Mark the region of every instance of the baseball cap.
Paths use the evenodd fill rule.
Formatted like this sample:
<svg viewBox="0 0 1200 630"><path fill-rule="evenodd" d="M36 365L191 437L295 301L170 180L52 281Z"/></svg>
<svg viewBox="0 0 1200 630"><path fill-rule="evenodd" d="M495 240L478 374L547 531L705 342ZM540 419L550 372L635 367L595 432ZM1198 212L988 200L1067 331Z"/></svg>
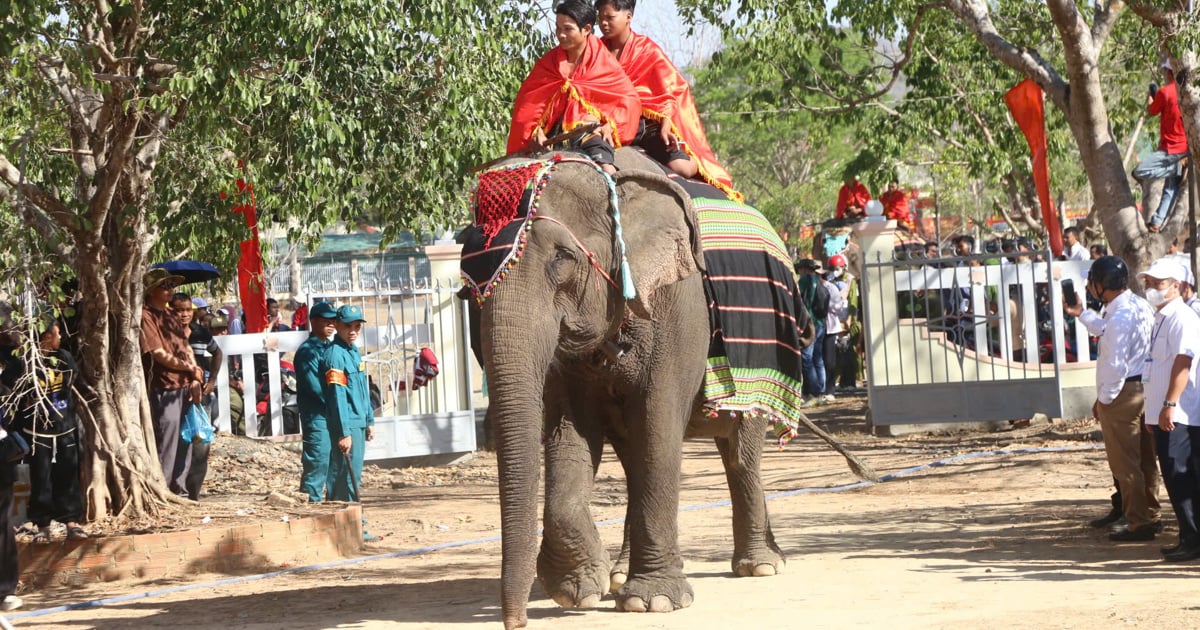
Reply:
<svg viewBox="0 0 1200 630"><path fill-rule="evenodd" d="M1191 259L1189 254L1178 253L1168 257L1183 267L1185 272L1185 279L1182 281L1194 287L1196 284L1194 275L1191 268Z"/></svg>
<svg viewBox="0 0 1200 630"><path fill-rule="evenodd" d="M197 309L208 308L209 305L205 299L201 297L193 297L192 300L193 307Z"/></svg>
<svg viewBox="0 0 1200 630"><path fill-rule="evenodd" d="M1148 277L1160 280L1165 279L1171 279L1181 282L1186 282L1188 277L1187 269L1180 263L1169 258L1161 258L1153 262L1148 269L1138 274L1139 277Z"/></svg>
<svg viewBox="0 0 1200 630"><path fill-rule="evenodd" d="M309 318L337 319L338 313L330 303L325 301L319 301L312 305L309 310Z"/></svg>
<svg viewBox="0 0 1200 630"><path fill-rule="evenodd" d="M346 305L339 308L336 313L338 321L344 323L351 323L359 321L365 321L361 307L354 305Z"/></svg>
<svg viewBox="0 0 1200 630"><path fill-rule="evenodd" d="M812 259L807 258L797 261L794 266L797 271L802 269L813 270L817 270L819 267L819 263Z"/></svg>

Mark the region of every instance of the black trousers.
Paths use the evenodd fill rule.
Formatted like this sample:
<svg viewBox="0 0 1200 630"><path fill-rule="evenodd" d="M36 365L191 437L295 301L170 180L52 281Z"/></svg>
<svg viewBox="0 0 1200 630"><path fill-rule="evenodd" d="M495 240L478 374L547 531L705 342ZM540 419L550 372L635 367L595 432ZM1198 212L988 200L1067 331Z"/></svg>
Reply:
<svg viewBox="0 0 1200 630"><path fill-rule="evenodd" d="M838 356L836 344L838 338L841 333L834 335L826 335L823 341L823 346L819 351L823 352L824 367L825 373L825 394L832 394L836 389L838 373Z"/></svg>
<svg viewBox="0 0 1200 630"><path fill-rule="evenodd" d="M77 431L53 438L38 436L36 440L29 436L33 450L27 459L29 465L31 492L28 514L30 520L39 527L48 527L52 519L62 523L82 521L83 508L80 484L80 448Z"/></svg>
<svg viewBox="0 0 1200 630"><path fill-rule="evenodd" d="M13 486L16 476L15 464L0 461L0 600L15 593L19 581L18 551L13 523L11 517L14 493Z"/></svg>
<svg viewBox="0 0 1200 630"><path fill-rule="evenodd" d="M1200 545L1200 524L1197 520L1197 507L1200 502L1200 427L1177 424L1170 433L1154 426L1155 445L1164 484L1178 522L1181 542L1188 546Z"/></svg>

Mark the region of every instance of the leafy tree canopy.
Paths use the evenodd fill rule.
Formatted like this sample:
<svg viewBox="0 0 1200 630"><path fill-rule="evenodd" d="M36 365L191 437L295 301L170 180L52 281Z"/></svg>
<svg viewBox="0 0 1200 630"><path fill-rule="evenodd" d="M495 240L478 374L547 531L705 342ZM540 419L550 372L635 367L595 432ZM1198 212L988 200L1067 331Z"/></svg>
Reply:
<svg viewBox="0 0 1200 630"><path fill-rule="evenodd" d="M161 142L151 180L143 202L152 240L161 233L160 256L183 252L229 265L237 253L228 236L242 237L245 228L217 193L234 190L238 159L245 163L247 180L255 184L261 220L291 221L309 235L336 221L370 217L391 229L453 223L462 217L465 170L502 152L510 100L531 59L547 46L546 36L528 27L541 16L528 7L499 0L428 0L421 2L335 0L319 3L271 0L197 0L193 2L88 2L64 0L33 0L0 5L0 54L10 62L0 87L7 96L0 107L1 152L71 214L47 223L87 222L88 190L79 182L84 153L104 148L100 138L77 138L81 121L93 136L103 133L112 108L138 112L155 126L139 130L134 146L141 149L157 134ZM47 230L69 248L73 243L67 230Z"/></svg>

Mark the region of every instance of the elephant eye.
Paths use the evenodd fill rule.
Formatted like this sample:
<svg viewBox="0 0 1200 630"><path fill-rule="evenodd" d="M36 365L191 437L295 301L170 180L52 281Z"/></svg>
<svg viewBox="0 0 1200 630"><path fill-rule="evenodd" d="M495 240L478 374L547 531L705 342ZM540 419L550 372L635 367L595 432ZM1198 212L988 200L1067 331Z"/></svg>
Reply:
<svg viewBox="0 0 1200 630"><path fill-rule="evenodd" d="M555 262L571 262L577 260L577 253L572 249L564 246L556 247L555 258Z"/></svg>

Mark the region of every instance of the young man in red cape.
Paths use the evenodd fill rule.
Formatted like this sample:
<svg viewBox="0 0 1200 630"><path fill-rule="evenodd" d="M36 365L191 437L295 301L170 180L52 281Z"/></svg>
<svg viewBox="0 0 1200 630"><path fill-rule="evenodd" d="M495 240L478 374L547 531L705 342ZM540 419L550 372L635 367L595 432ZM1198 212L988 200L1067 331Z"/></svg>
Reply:
<svg viewBox="0 0 1200 630"><path fill-rule="evenodd" d="M507 148L509 154L531 148L542 148L547 138L590 122L601 122L597 133L570 143L571 148L581 150L610 173L616 172L612 166L614 149L632 142L636 136L641 112L641 104L633 84L592 31L596 21L596 11L585 0L566 0L556 6L556 36L560 44L539 59L522 85L516 97Z"/></svg>
<svg viewBox="0 0 1200 630"><path fill-rule="evenodd" d="M724 192L729 198L740 202L744 197L733 188L731 176L717 161L706 136L688 83L661 48L649 38L631 30L630 25L637 0L597 0L596 7L605 44L618 60L636 88L641 101L641 115L644 120L642 132L636 142L652 157L686 178L699 177Z"/></svg>
<svg viewBox="0 0 1200 630"><path fill-rule="evenodd" d="M869 191L856 175L846 173L844 177L844 184L839 190L836 208L836 219L857 219L865 217L865 206L872 199Z"/></svg>

